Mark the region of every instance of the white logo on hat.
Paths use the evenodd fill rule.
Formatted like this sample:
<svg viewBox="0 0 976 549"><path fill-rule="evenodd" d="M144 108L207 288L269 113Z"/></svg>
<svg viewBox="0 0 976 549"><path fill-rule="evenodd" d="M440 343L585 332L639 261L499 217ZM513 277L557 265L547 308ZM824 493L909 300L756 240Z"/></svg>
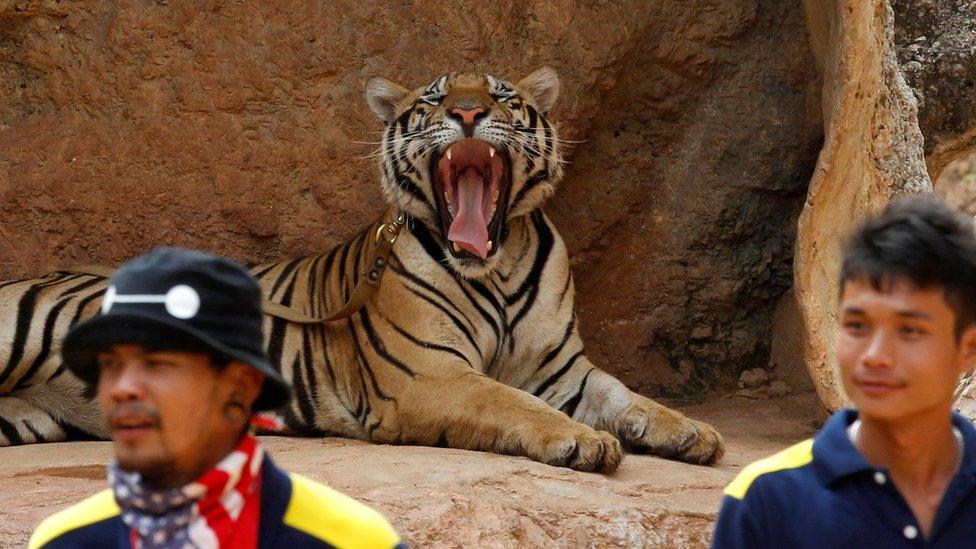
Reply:
<svg viewBox="0 0 976 549"><path fill-rule="evenodd" d="M146 294L140 295L134 294L126 295L118 294L115 286L109 286L103 299L101 312L106 315L115 303L163 303L167 312L172 316L181 319L188 319L193 317L198 313L200 306L200 297L196 290L187 285L178 285L173 287L163 295L156 295Z"/></svg>

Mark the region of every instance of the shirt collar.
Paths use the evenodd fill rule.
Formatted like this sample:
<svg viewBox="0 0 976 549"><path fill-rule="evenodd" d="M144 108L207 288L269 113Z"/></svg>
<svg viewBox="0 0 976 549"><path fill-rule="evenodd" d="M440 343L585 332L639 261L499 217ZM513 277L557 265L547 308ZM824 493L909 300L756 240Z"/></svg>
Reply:
<svg viewBox="0 0 976 549"><path fill-rule="evenodd" d="M814 465L825 485L829 485L843 478L865 471L875 470L864 458L848 437L847 428L859 417L856 409L846 408L834 413L814 439L813 451ZM963 437L964 449L963 461L959 470L959 476L976 476L976 431L971 422L957 413L952 413L952 424L959 429Z"/></svg>
<svg viewBox="0 0 976 549"><path fill-rule="evenodd" d="M858 415L856 410L847 408L839 411L830 417L824 426L814 439L813 451L814 465L823 482L828 485L842 478L847 477L866 470L871 470L870 466L850 440L847 433L848 426L856 420Z"/></svg>
<svg viewBox="0 0 976 549"><path fill-rule="evenodd" d="M958 428L963 437L964 447L964 453L962 461L959 471L960 476L964 475L971 477L976 476L976 429L969 420L959 414L954 412L952 417L953 425Z"/></svg>

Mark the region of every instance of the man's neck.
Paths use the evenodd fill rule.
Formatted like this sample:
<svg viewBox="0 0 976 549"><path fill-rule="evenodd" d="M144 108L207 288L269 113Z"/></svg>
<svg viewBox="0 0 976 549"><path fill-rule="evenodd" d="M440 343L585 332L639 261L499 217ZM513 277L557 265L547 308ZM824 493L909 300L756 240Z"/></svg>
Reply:
<svg viewBox="0 0 976 549"><path fill-rule="evenodd" d="M959 450L956 439L952 431L951 410L939 408L894 421L882 420L861 414L861 425L856 444L865 459L873 466L888 469L894 477L915 485L926 485L952 474L957 464Z"/></svg>
<svg viewBox="0 0 976 549"><path fill-rule="evenodd" d="M951 408L941 407L895 421L888 421L861 415L861 424L855 444L868 462L875 467L888 469L892 483L901 495L915 516L924 535L929 536L942 499L961 459L960 447L961 441L956 440L951 421Z"/></svg>

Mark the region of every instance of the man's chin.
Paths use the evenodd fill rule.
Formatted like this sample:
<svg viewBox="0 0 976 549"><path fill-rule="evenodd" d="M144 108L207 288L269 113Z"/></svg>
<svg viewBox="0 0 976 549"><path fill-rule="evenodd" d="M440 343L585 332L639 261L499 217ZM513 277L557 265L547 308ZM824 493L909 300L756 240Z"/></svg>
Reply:
<svg viewBox="0 0 976 549"><path fill-rule="evenodd" d="M866 415L876 419L887 421L893 420L905 415L907 410L915 408L910 400L905 387L890 387L886 389L872 386L865 387L849 379L845 381L844 388L847 395L861 416Z"/></svg>
<svg viewBox="0 0 976 549"><path fill-rule="evenodd" d="M912 399L910 395L893 394L882 397L859 395L852 399L854 406L859 411L859 417L887 423L896 423L924 412L926 408L916 399Z"/></svg>
<svg viewBox="0 0 976 549"><path fill-rule="evenodd" d="M116 453L115 458L119 468L125 471L138 473L144 477L149 478L154 478L166 471L169 467L169 460L164 456L157 452L152 452L145 449L120 448L118 443L116 443Z"/></svg>

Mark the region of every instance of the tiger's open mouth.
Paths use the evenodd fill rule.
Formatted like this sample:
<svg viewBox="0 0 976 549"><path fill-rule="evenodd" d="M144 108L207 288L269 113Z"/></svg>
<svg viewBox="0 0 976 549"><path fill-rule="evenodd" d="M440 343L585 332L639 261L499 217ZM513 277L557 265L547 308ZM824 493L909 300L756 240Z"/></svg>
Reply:
<svg viewBox="0 0 976 549"><path fill-rule="evenodd" d="M510 185L510 163L506 154L493 148L489 143L478 139L468 138L453 143L439 155L433 155L431 169L442 232L450 242L448 248L454 257L484 260L497 251L503 232Z"/></svg>

